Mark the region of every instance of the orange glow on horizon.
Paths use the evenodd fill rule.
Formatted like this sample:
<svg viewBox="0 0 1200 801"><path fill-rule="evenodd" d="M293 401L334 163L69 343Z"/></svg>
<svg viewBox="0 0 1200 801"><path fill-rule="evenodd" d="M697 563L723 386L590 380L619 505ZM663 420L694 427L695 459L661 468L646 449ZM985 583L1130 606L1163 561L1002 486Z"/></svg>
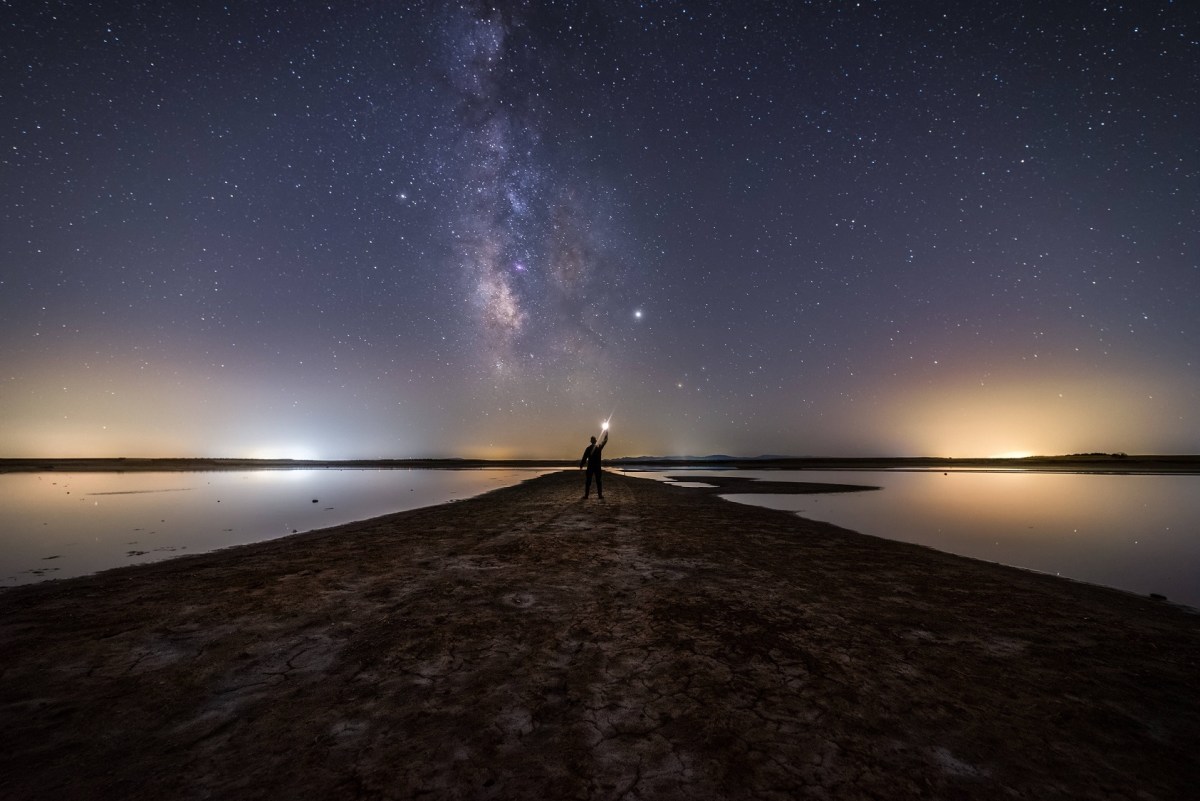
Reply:
<svg viewBox="0 0 1200 801"><path fill-rule="evenodd" d="M923 387L897 396L897 402L881 415L880 440L889 442L896 452L953 458L1022 458L1031 456L1097 452L1147 452L1138 444L1160 425L1146 401L1147 389L1157 383L1151 376L1121 375L994 376L987 381ZM1166 399L1158 401L1165 408Z"/></svg>

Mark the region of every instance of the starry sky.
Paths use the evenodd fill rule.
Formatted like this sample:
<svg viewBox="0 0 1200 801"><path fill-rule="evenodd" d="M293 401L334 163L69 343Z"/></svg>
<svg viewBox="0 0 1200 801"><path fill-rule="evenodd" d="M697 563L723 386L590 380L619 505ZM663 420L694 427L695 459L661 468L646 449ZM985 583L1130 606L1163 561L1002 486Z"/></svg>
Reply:
<svg viewBox="0 0 1200 801"><path fill-rule="evenodd" d="M981 455L1076 452L1200 453L1200 6L1189 2L601 2L0 2L0 456L481 457L576 458L602 419L613 416L608 454Z"/></svg>

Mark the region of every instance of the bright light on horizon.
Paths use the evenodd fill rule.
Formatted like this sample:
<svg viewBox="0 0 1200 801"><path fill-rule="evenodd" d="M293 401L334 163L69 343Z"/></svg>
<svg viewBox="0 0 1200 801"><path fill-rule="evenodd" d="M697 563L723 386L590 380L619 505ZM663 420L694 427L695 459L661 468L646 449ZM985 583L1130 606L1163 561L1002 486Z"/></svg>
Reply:
<svg viewBox="0 0 1200 801"><path fill-rule="evenodd" d="M289 460L306 461L320 460L321 456L316 450L308 446L300 445L276 446L272 445L260 447L248 452L243 458L266 460L278 460L285 459Z"/></svg>

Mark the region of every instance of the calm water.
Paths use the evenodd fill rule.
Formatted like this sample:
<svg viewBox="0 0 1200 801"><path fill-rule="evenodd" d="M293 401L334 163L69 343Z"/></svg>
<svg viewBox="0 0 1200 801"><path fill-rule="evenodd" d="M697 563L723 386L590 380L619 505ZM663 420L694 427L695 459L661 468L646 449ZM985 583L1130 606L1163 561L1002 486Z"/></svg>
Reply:
<svg viewBox="0 0 1200 801"><path fill-rule="evenodd" d="M462 499L551 471L539 470L483 469L477 470L297 470L190 473L158 473L0 474L0 587L86 574L117 566L161 560L176 555L209 551L425 506Z"/></svg>
<svg viewBox="0 0 1200 801"><path fill-rule="evenodd" d="M788 471L738 471L738 475L767 479L862 484L884 487L881 491L822 495L729 495L732 500L791 511L857 531L1146 594L1153 592L1200 609L1200 476L1127 476L1010 472ZM553 471L499 469L495 470L312 470L188 473L0 474L0 587L59 578L261 540L463 498ZM697 481L721 471L685 471ZM662 479L664 474L629 473Z"/></svg>
<svg viewBox="0 0 1200 801"><path fill-rule="evenodd" d="M1108 475L1018 472L806 471L738 471L736 475L773 480L861 484L883 487L881 491L817 495L727 495L731 500L797 512L803 516L868 534L930 546L940 550L1128 590L1141 594L1158 593L1173 601L1200 608L1200 475ZM705 475L730 474L696 470L685 474L700 483Z"/></svg>

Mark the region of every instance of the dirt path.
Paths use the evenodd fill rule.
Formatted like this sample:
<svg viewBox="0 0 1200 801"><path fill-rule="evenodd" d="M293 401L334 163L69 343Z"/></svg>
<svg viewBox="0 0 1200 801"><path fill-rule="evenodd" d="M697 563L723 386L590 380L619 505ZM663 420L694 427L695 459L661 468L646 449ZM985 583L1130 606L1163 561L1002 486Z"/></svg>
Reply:
<svg viewBox="0 0 1200 801"><path fill-rule="evenodd" d="M606 501L581 501L581 474L567 471L470 500L229 550L0 592L0 794L7 799L399 798L592 799L806 798L837 799L1186 799L1200 786L1200 617L1148 599L934 552L642 480L605 475Z"/></svg>

